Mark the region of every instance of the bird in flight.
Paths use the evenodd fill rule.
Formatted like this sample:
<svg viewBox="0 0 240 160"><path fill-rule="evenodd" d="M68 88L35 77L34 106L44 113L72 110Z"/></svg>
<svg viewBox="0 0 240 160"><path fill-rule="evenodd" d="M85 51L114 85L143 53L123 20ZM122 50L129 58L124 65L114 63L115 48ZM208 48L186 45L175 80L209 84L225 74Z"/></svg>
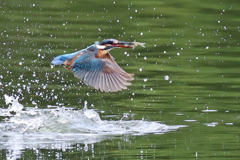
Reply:
<svg viewBox="0 0 240 160"><path fill-rule="evenodd" d="M69 70L73 71L74 76L82 80L86 84L102 92L115 92L120 91L123 89L127 89L127 86L131 85L130 81L134 80L133 74L127 73L116 63L114 59L109 52L111 49L118 48L134 48L138 45L144 47L145 43L135 42L129 42L119 41L115 39L104 39L101 43L97 42L84 49L78 51L73 53L61 55L54 58L51 63L55 65L59 65L63 64L67 66Z"/></svg>

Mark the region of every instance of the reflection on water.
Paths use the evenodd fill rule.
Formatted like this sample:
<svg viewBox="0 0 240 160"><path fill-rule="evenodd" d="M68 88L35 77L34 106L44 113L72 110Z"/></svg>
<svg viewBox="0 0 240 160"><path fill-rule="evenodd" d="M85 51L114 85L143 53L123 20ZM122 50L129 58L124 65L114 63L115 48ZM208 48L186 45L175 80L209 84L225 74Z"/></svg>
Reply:
<svg viewBox="0 0 240 160"><path fill-rule="evenodd" d="M9 150L8 157L20 158L21 150L28 148L49 149L67 149L77 142L85 144L83 148L84 150L88 150L88 145L108 139L117 138L114 136L125 135L142 135L152 133L157 134L161 134L187 126L181 125L170 126L156 122L152 122L140 120L134 120L126 121L122 120L116 121L105 121L101 119L96 111L87 109L87 103L86 101L83 110L74 110L71 108L48 106L52 109L43 109L27 108L23 110L23 105L19 103L17 99L12 96L4 95L6 104L10 106L6 109L0 109L0 116L6 117L4 121L0 125L1 138L0 139L0 148Z"/></svg>

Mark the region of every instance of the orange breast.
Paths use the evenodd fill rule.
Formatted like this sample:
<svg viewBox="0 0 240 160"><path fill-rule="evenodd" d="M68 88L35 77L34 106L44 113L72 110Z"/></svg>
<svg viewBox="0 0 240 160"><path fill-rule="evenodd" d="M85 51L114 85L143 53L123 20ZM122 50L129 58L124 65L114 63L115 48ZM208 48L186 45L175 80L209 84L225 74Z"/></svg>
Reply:
<svg viewBox="0 0 240 160"><path fill-rule="evenodd" d="M103 59L105 58L111 60L113 63L114 61L111 57L109 53L103 50L99 50L97 56L96 54L96 58L100 58Z"/></svg>
<svg viewBox="0 0 240 160"><path fill-rule="evenodd" d="M104 51L99 49L97 54L96 57L97 58L104 58L106 54Z"/></svg>

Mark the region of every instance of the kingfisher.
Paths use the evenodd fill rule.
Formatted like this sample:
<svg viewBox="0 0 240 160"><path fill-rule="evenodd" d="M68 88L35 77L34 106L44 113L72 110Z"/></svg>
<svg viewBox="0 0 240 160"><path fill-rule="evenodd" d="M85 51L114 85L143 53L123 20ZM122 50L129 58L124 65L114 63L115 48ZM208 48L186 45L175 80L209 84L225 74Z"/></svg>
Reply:
<svg viewBox="0 0 240 160"><path fill-rule="evenodd" d="M60 65L62 64L68 67L68 69L72 71L75 77L79 78L81 80L86 84L102 92L117 92L127 88L127 86L132 85L130 81L134 80L134 74L128 73L123 70L115 61L111 54L109 53L111 49L118 48L134 48L138 45L144 47L145 43L138 42L134 41L135 42L129 42L121 41L114 39L104 39L101 43L97 42L91 45L86 48L73 53L65 54L58 56L53 59L51 63L55 65Z"/></svg>

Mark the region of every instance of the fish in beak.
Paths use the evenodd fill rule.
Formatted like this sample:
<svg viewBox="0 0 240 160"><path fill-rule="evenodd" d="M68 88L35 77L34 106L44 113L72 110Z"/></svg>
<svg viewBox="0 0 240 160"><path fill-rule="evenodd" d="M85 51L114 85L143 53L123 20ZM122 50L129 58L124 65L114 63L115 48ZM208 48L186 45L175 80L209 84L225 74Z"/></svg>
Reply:
<svg viewBox="0 0 240 160"><path fill-rule="evenodd" d="M122 48L134 48L139 45L145 48L145 43L137 42L136 41L132 42L119 41L116 43L112 44L112 46Z"/></svg>

